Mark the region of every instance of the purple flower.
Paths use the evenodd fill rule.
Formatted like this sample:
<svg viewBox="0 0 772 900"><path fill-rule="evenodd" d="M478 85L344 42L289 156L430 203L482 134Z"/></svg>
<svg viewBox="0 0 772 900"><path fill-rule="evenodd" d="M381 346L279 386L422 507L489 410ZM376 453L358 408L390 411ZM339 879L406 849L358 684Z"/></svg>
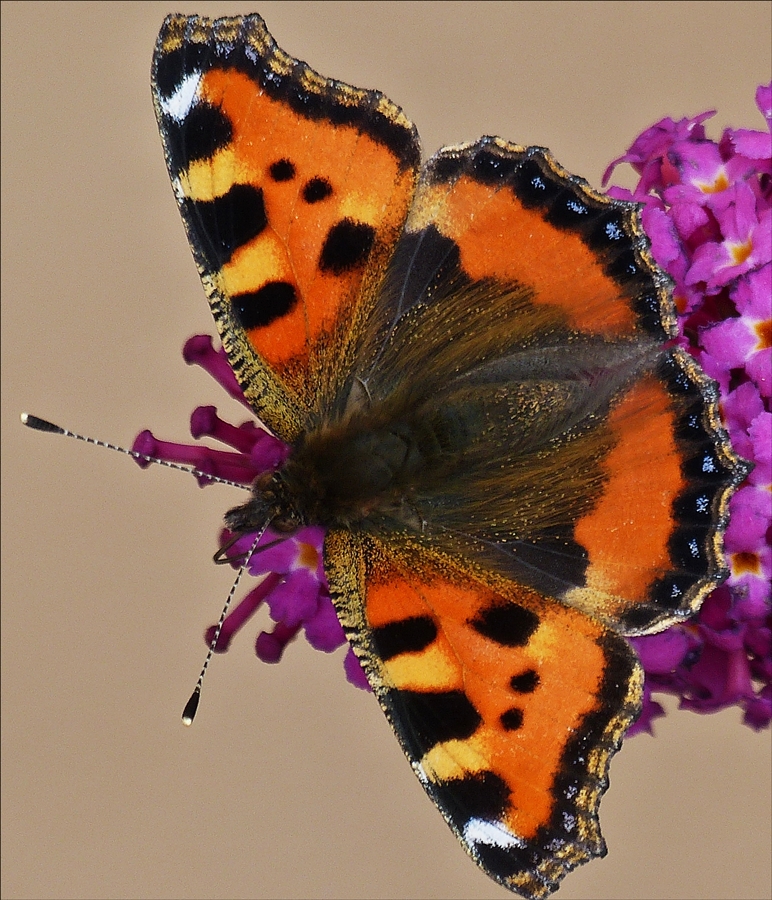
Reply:
<svg viewBox="0 0 772 900"><path fill-rule="evenodd" d="M736 705L743 709L745 723L756 729L768 726L772 717L772 546L772 286L772 86L760 86L755 100L767 123L767 131L727 128L718 142L708 139L703 124L713 112L677 122L666 118L641 134L625 155L611 163L604 177L604 184L619 163L629 162L641 177L634 192L612 187L609 194L644 204L642 216L655 259L673 278L682 342L720 386L723 417L735 450L756 466L730 501L730 521L724 540L730 575L727 582L709 596L695 619L659 634L632 639L646 672L643 715L628 733L651 730L651 720L664 713L652 696L653 691L678 695L681 707L708 712Z"/></svg>
<svg viewBox="0 0 772 900"><path fill-rule="evenodd" d="M307 527L290 536L266 529L247 564L247 572L260 580L224 619L215 652L225 652L236 634L264 603L275 624L271 630L259 632L255 644L256 655L265 662L279 662L287 645L302 631L314 649L332 652L347 642L330 598L322 560L324 531L321 527ZM148 456L195 467L200 486L214 483L205 475L211 475L248 486L263 472L276 470L286 459L290 448L251 420L236 426L221 419L213 406L196 408L191 417L191 434L196 440L209 437L231 448L228 452L201 444L191 445L159 441L148 431L141 432L132 449ZM188 340L182 353L187 363L200 365L233 397L249 408L222 349L215 351L210 336L200 335ZM369 690L369 684L350 646L343 663L347 678L358 687ZM253 546L255 534L246 534L239 537L226 552L237 568ZM221 547L225 547L235 536L224 529L221 535ZM212 625L204 635L210 645L216 632Z"/></svg>

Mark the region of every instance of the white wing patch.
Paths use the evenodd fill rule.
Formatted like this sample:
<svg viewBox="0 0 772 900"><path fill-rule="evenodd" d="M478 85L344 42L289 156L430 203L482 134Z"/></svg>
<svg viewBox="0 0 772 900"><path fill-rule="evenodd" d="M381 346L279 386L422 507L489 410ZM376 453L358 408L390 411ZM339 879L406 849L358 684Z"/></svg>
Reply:
<svg viewBox="0 0 772 900"><path fill-rule="evenodd" d="M472 818L465 825L463 835L466 842L472 844L483 844L503 848L517 847L522 849L526 843L499 823L493 822L478 818Z"/></svg>
<svg viewBox="0 0 772 900"><path fill-rule="evenodd" d="M168 99L161 99L160 104L164 113L176 121L181 122L185 119L194 103L202 75L200 71L187 75Z"/></svg>

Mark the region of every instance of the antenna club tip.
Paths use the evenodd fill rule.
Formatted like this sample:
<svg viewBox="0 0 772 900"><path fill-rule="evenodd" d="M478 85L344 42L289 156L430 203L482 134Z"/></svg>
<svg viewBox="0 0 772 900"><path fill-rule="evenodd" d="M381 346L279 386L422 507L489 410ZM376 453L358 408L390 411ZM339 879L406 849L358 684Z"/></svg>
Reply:
<svg viewBox="0 0 772 900"><path fill-rule="evenodd" d="M46 432L64 434L66 433L65 429L39 417L23 412L20 416L22 424L33 429Z"/></svg>
<svg viewBox="0 0 772 900"><path fill-rule="evenodd" d="M200 688L197 687L193 692L184 709L182 715L182 722L187 728L191 725L195 717L200 698Z"/></svg>

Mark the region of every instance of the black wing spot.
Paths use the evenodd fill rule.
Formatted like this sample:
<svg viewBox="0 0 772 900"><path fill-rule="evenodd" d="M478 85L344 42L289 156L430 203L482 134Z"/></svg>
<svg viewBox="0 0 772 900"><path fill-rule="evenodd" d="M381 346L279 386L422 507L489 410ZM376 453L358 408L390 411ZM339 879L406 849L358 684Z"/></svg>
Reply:
<svg viewBox="0 0 772 900"><path fill-rule="evenodd" d="M472 173L474 178L481 183L494 185L501 184L510 178L521 164L521 160L496 153L482 146L477 152L472 161Z"/></svg>
<svg viewBox="0 0 772 900"><path fill-rule="evenodd" d="M533 692L540 682L540 677L534 669L530 669L518 675L513 676L510 680L510 686L512 690L518 693L529 693Z"/></svg>
<svg viewBox="0 0 772 900"><path fill-rule="evenodd" d="M523 162L512 175L512 186L516 197L526 208L548 210L563 189L562 183L551 173L545 172L534 159L530 159Z"/></svg>
<svg viewBox="0 0 772 900"><path fill-rule="evenodd" d="M512 731L520 729L523 723L523 712L521 709L513 707L505 712L500 717L500 723L505 730Z"/></svg>
<svg viewBox="0 0 772 900"><path fill-rule="evenodd" d="M211 49L209 44L186 43L174 50L162 53L156 52L153 80L161 96L169 99L181 85L185 78L195 73L200 73L206 64Z"/></svg>
<svg viewBox="0 0 772 900"><path fill-rule="evenodd" d="M701 485L694 485L684 491L677 499L673 505L674 512L678 520L686 525L690 525L698 527L710 527L713 521L712 492Z"/></svg>
<svg viewBox="0 0 772 900"><path fill-rule="evenodd" d="M244 329L248 331L252 329L266 326L289 313L297 303L297 296L294 286L288 282L276 281L265 284L257 291L238 294L231 298L232 307L236 316Z"/></svg>
<svg viewBox="0 0 772 900"><path fill-rule="evenodd" d="M235 251L259 235L267 225L267 219L262 190L247 184L235 184L225 194L210 201L185 200L181 207L183 216L199 239L201 245L197 248L207 271L217 271L230 260Z"/></svg>
<svg viewBox="0 0 772 900"><path fill-rule="evenodd" d="M180 123L169 116L164 118L164 129L169 161L173 177L190 166L194 162L211 158L216 152L229 144L233 138L232 122L219 108L206 103L202 103L193 107Z"/></svg>
<svg viewBox="0 0 772 900"><path fill-rule="evenodd" d="M479 612L477 616L470 622L478 633L502 645L511 647L524 646L539 626L540 622L539 617L534 613L515 603L493 605Z"/></svg>
<svg viewBox="0 0 772 900"><path fill-rule="evenodd" d="M337 275L341 275L358 267L367 260L375 239L375 229L370 225L346 218L335 224L328 233L321 252L319 263L320 271Z"/></svg>
<svg viewBox="0 0 772 900"><path fill-rule="evenodd" d="M411 751L416 759L421 759L433 746L452 740L465 740L473 735L482 722L480 715L463 691L429 692L398 690L393 693L396 695L394 705L397 710L401 705L410 727Z"/></svg>
<svg viewBox="0 0 772 900"><path fill-rule="evenodd" d="M440 183L452 181L467 171L468 164L468 160L466 156L454 155L441 155L433 159L430 164L429 168L432 183Z"/></svg>
<svg viewBox="0 0 772 900"><path fill-rule="evenodd" d="M442 785L448 789L441 794L443 803L456 827L461 831L471 818L479 818L484 820L494 822L501 818L509 805L510 791L506 783L501 777L490 771L485 771L459 779L453 779Z"/></svg>
<svg viewBox="0 0 772 900"><path fill-rule="evenodd" d="M275 162L270 165L269 170L270 177L277 182L282 182L291 180L295 177L296 171L294 164L288 159L284 158Z"/></svg>
<svg viewBox="0 0 772 900"><path fill-rule="evenodd" d="M624 612L620 617L623 627L632 631L635 631L649 627L652 622L656 620L661 611L648 604L640 607L634 607ZM680 604L680 597L678 602Z"/></svg>
<svg viewBox="0 0 772 900"><path fill-rule="evenodd" d="M699 576L708 571L710 567L710 557L709 553L710 541L710 526L697 526L690 524L680 526L670 538L668 544L670 558L675 568Z"/></svg>
<svg viewBox="0 0 772 900"><path fill-rule="evenodd" d="M309 204L317 203L329 197L333 192L332 186L327 179L320 177L314 177L305 184L302 191L302 196L305 202Z"/></svg>
<svg viewBox="0 0 772 900"><path fill-rule="evenodd" d="M437 635L437 628L433 620L427 616L420 616L394 622L373 629L373 638L376 649L382 660L386 661L404 653L418 652L429 646L435 639Z"/></svg>

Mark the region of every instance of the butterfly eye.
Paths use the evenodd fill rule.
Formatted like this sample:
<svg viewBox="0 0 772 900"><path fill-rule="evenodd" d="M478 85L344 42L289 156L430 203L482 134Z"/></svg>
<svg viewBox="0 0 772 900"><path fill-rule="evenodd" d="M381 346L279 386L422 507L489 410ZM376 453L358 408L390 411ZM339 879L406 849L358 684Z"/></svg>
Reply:
<svg viewBox="0 0 772 900"><path fill-rule="evenodd" d="M253 493L261 493L265 491L269 488L274 478L275 473L270 470L262 473L255 478L252 485Z"/></svg>

